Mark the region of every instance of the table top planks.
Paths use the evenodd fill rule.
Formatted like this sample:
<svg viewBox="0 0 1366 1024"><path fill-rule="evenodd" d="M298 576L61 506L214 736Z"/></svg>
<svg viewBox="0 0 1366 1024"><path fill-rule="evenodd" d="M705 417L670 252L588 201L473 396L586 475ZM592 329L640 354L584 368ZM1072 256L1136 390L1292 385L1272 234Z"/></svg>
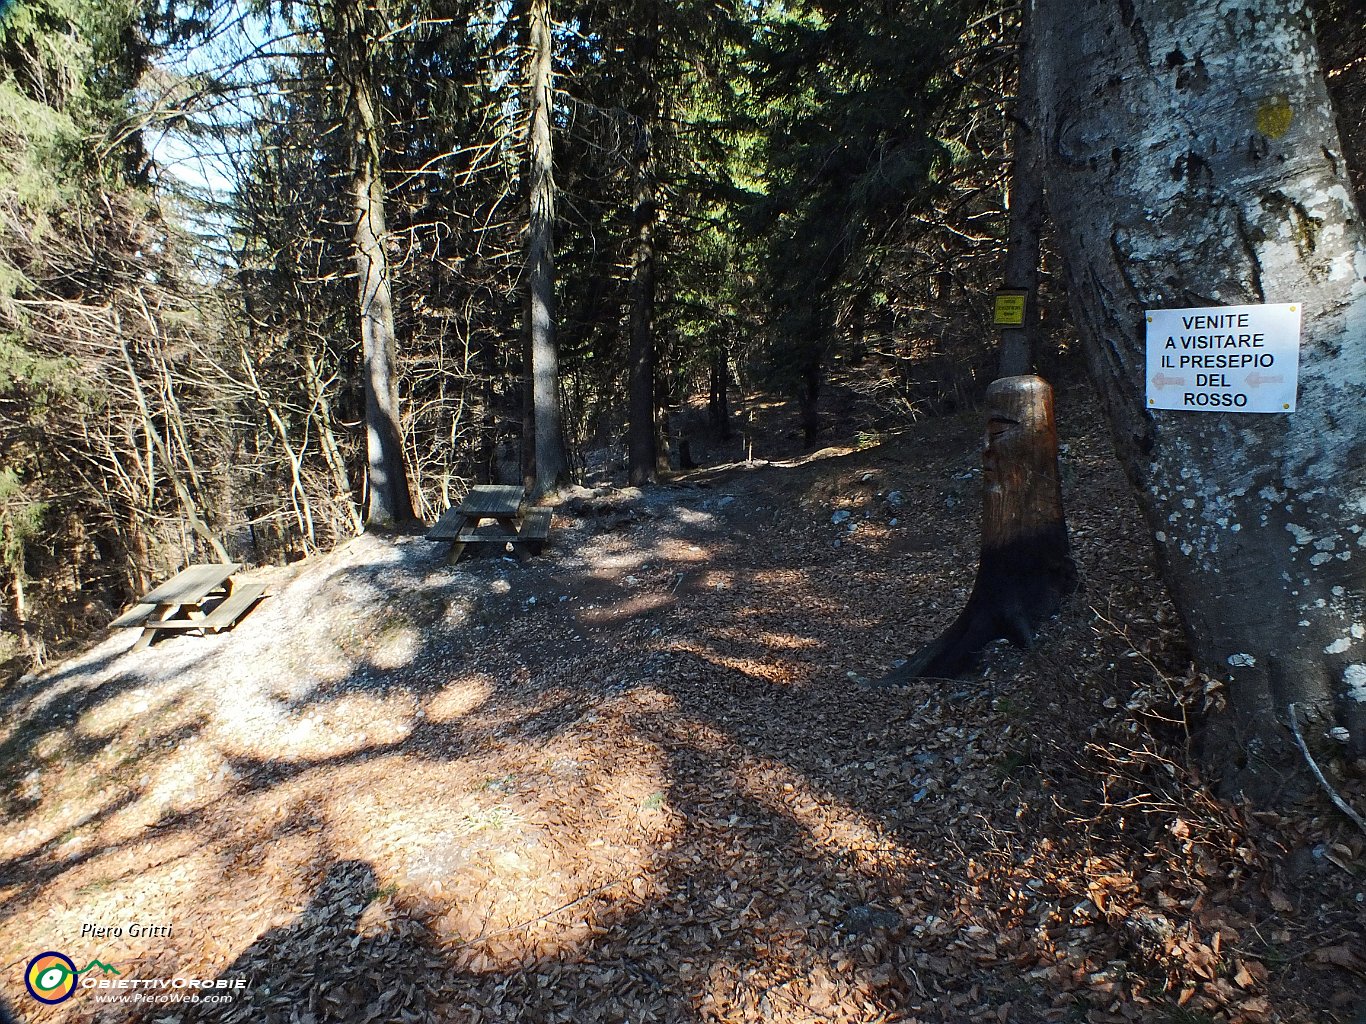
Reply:
<svg viewBox="0 0 1366 1024"><path fill-rule="evenodd" d="M144 625L156 610L156 605L144 602L136 604L122 613L110 623L110 628L117 629Z"/></svg>
<svg viewBox="0 0 1366 1024"><path fill-rule="evenodd" d="M522 487L503 485L480 485L471 489L458 508L458 512L466 517L511 518L516 517L525 499L525 492Z"/></svg>
<svg viewBox="0 0 1366 1024"><path fill-rule="evenodd" d="M158 586L139 600L143 604L171 604L180 605L197 603L228 580L243 565L236 563L194 564Z"/></svg>

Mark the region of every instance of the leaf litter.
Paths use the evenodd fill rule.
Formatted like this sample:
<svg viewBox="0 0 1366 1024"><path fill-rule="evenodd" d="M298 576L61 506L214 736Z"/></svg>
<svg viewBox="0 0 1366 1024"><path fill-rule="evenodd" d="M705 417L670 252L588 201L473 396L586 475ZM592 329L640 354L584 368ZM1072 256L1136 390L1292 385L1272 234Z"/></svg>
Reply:
<svg viewBox="0 0 1366 1024"><path fill-rule="evenodd" d="M9 964L7 996L27 1021L282 1022L1038 1022L1355 1022L1362 1008L1363 844L1322 800L1277 813L1217 799L1191 758L1191 726L1223 693L1191 669L1136 512L1080 384L1063 394L1065 500L1083 589L1032 650L991 649L977 675L880 691L863 685L933 636L962 606L976 566L977 426L973 415L927 420L876 444L702 471L652 491L584 489L559 507L550 555L522 565L495 557L448 567L422 538L360 539L330 556L276 572L276 597L224 637L182 637L134 655L126 634L5 694L3 832L0 836L0 956ZM27 958L49 947L115 964L129 977L246 981L232 1003L100 1003L86 990L61 1006L40 1007L15 987ZM1331 763L1336 783L1361 806L1360 766ZM81 938L84 924L124 927L121 937ZM172 926L169 938L130 935L132 923Z"/></svg>

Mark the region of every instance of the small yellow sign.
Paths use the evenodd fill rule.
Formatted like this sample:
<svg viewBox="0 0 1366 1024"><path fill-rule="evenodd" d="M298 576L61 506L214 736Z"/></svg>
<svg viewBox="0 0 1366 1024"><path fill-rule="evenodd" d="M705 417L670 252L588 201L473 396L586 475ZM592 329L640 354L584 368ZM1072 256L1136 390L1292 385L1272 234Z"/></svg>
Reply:
<svg viewBox="0 0 1366 1024"><path fill-rule="evenodd" d="M994 299L994 326L1003 327L1023 327L1028 292L1021 290L1003 290L996 293Z"/></svg>

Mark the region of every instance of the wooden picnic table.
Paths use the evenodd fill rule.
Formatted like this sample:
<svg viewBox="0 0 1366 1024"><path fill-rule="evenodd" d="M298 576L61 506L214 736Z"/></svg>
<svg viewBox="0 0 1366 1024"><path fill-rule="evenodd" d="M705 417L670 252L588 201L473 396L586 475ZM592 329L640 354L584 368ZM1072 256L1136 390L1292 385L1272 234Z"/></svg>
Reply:
<svg viewBox="0 0 1366 1024"><path fill-rule="evenodd" d="M448 562L455 565L469 544L512 544L514 552L524 549L539 554L548 536L551 517L551 509L534 508L524 512L526 493L523 487L504 485L479 485L472 488L460 505L447 511L427 533L427 539L452 542Z"/></svg>
<svg viewBox="0 0 1366 1024"><path fill-rule="evenodd" d="M265 585L235 581L232 575L243 567L237 563L193 564L145 594L135 605L112 622L111 628L142 627L142 633L132 650L142 650L150 645L159 633L197 629L206 633L231 628L265 592ZM204 608L206 603L218 599L211 609Z"/></svg>

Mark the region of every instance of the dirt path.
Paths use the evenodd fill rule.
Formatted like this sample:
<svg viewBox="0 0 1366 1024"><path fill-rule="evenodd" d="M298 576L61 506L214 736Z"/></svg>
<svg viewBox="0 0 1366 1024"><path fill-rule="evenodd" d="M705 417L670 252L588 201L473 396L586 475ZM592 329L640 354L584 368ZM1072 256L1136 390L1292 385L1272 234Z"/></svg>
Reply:
<svg viewBox="0 0 1366 1024"><path fill-rule="evenodd" d="M1146 1021L1184 995L1193 1014L1239 1006L1245 1020L1301 1019L1294 1001L1271 1005L1252 952L1217 979L1164 966L1161 929L1204 951L1238 916L1202 917L1197 847L1178 869L1141 860L1121 836L1085 836L1088 821L1067 793L1067 750L1102 732L1145 679L1179 670L1165 608L1142 597L1154 590L1124 486L1093 438L1072 438L1065 478L1084 591L1036 652L994 652L985 677L882 692L862 687L951 618L971 583L976 532L975 419L942 419L868 449L830 449L807 460L715 470L645 495L606 493L567 506L551 555L524 565L494 558L449 569L421 538L365 539L275 581L277 596L222 638L179 638L132 655L130 633L6 694L0 761L20 783L6 797L0 853L0 951L7 1000L29 1021L859 1021ZM229 1004L100 1004L98 988L46 1009L22 994L23 965L45 948L114 965L125 979L190 978L240 986ZM1169 808L1141 825L1165 836L1177 811ZM82 936L84 926L123 928L123 935Z"/></svg>

